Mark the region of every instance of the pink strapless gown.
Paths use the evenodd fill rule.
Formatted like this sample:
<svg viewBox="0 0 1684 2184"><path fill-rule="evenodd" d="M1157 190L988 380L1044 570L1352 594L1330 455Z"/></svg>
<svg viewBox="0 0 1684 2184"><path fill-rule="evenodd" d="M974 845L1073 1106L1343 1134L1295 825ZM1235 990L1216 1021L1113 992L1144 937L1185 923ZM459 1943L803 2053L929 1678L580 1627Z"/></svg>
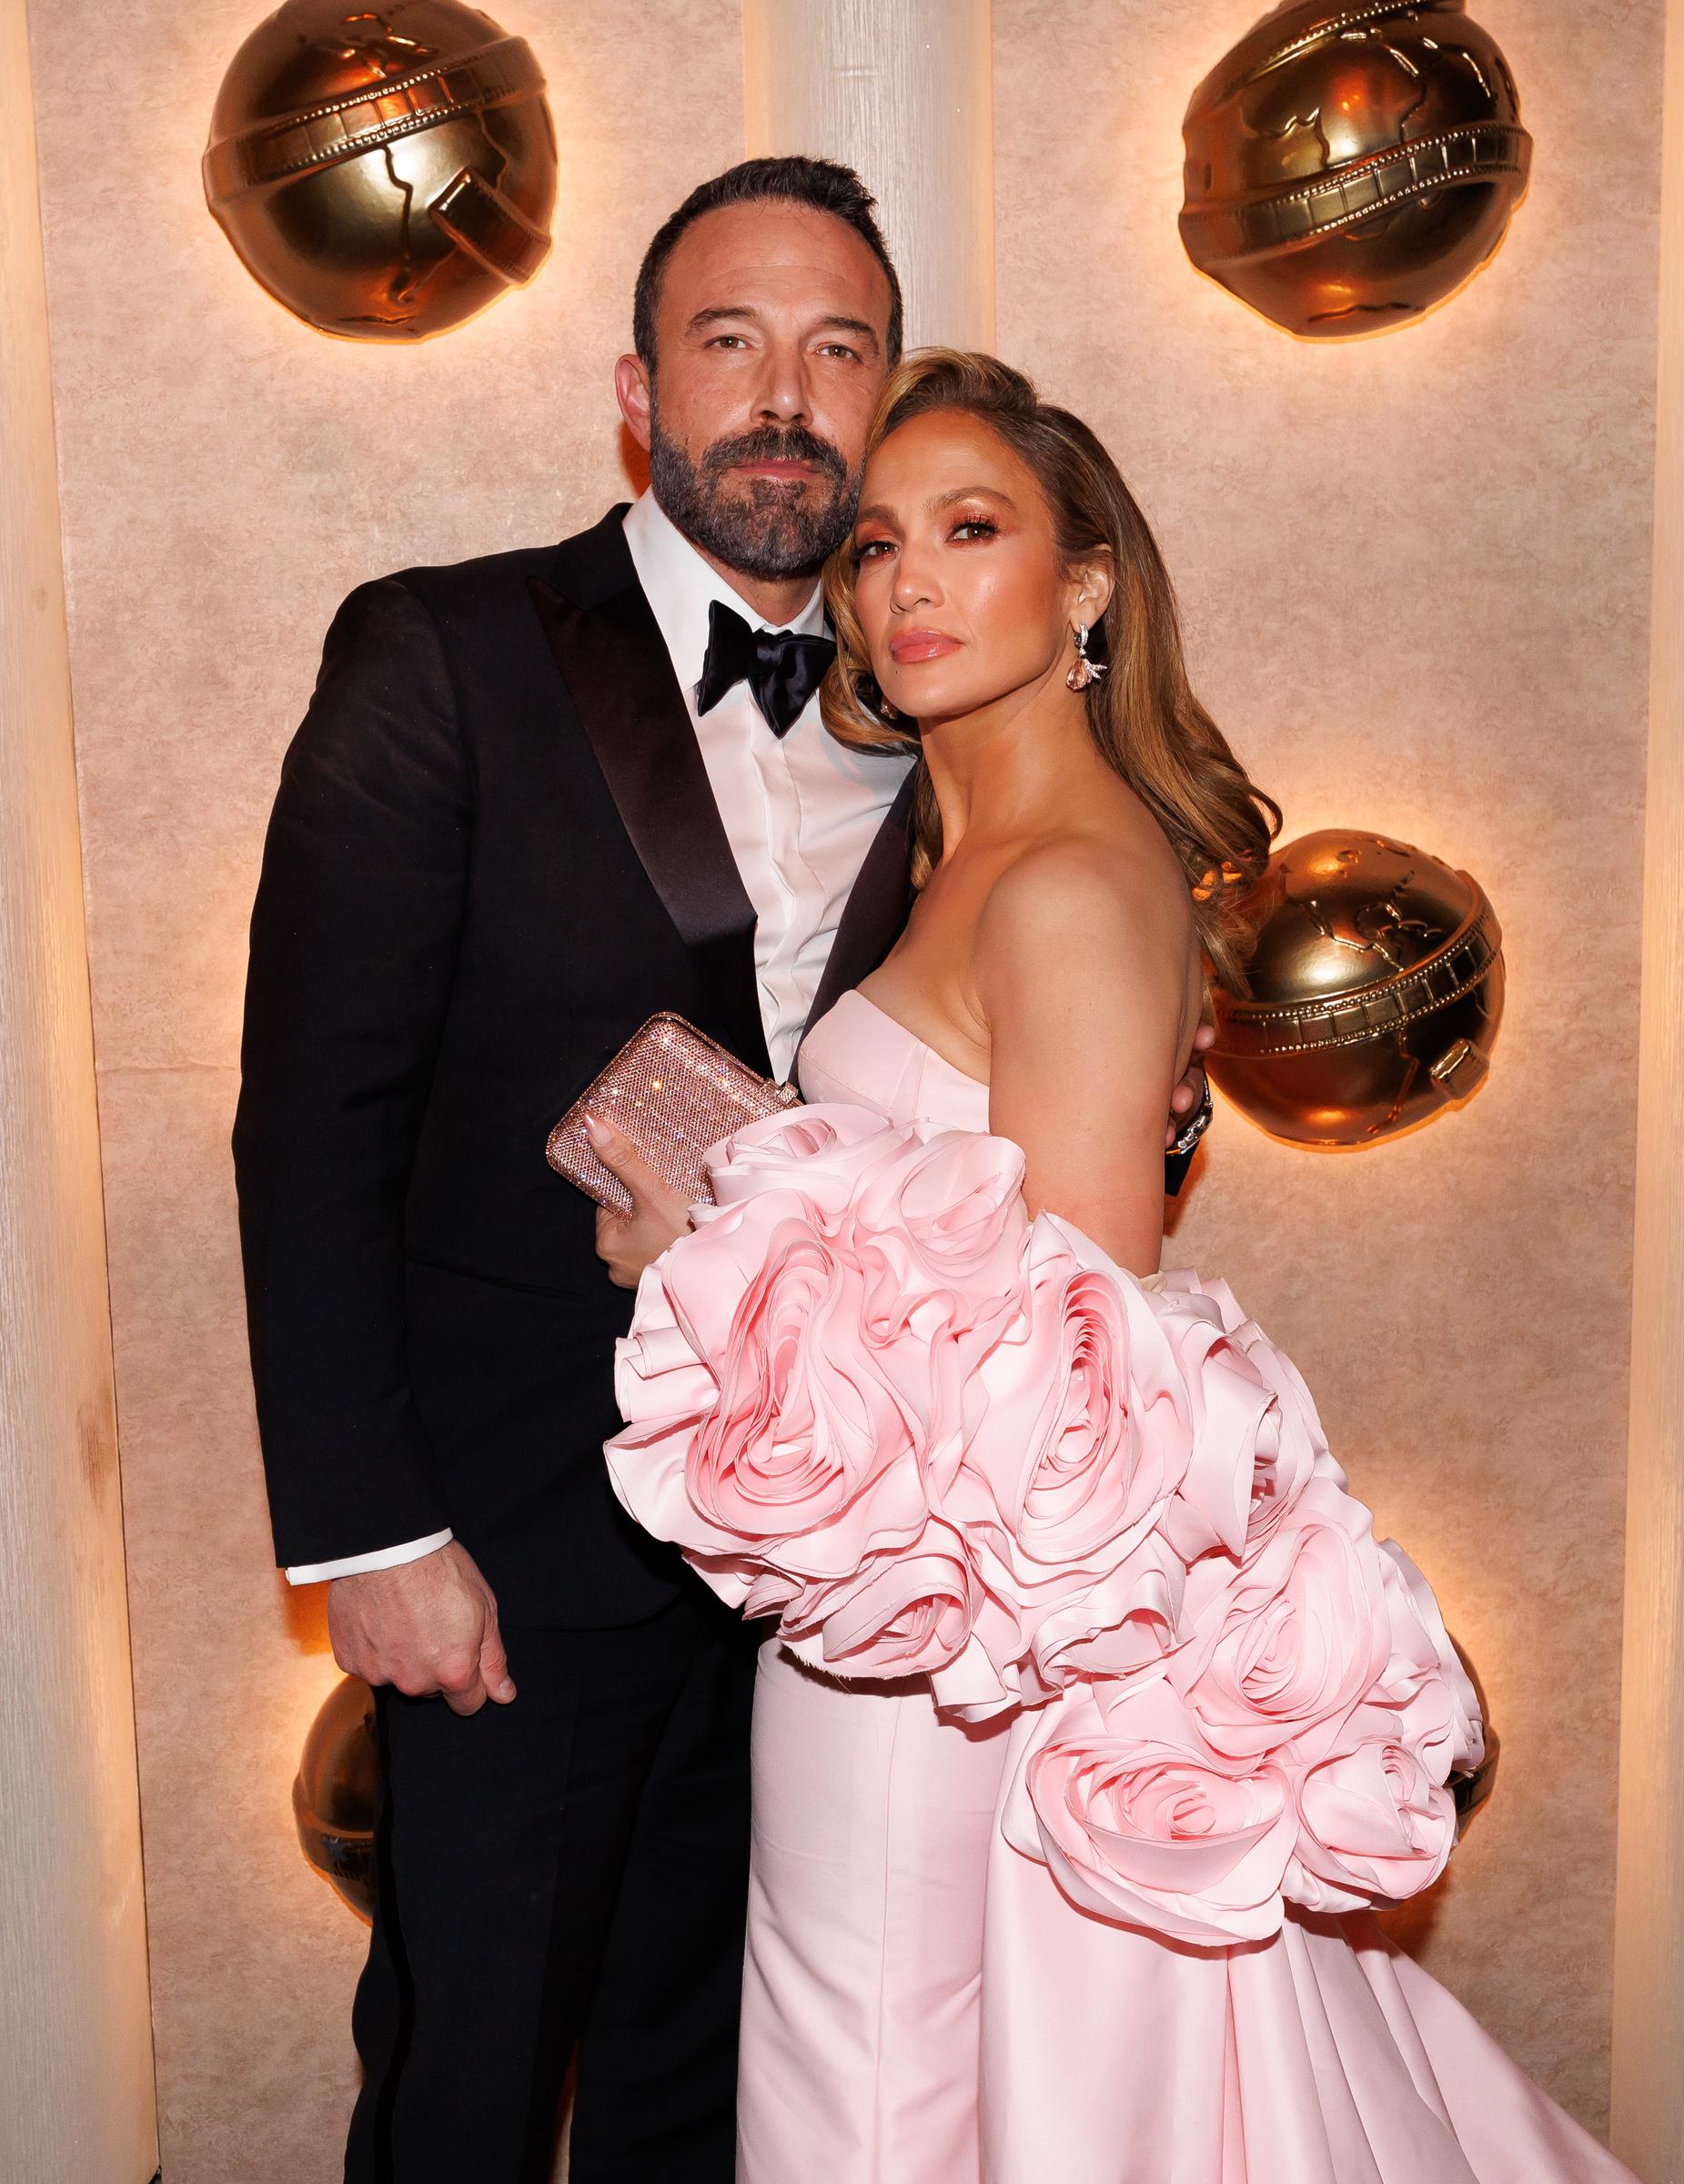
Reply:
<svg viewBox="0 0 1684 2184"><path fill-rule="evenodd" d="M1203 1946L1080 1909L1041 1860L1008 1840L1007 1799L1044 1715L1034 1706L970 1722L937 1711L927 1677L847 1682L802 1663L775 1639L762 1649L753 1728L754 1834L741 2040L740 2184L1632 2184L1627 2170L1537 2088L1449 1994L1388 1941L1369 1912L1312 1913L1291 1902L1266 1938ZM852 993L809 1036L801 1071L807 1099L957 1132L986 1133L989 1094L862 996ZM629 1490L619 1441L610 1448L622 1497L652 1529L686 1541L686 1514L656 1512L653 1489ZM704 1575L752 1613L782 1599L746 1597L742 1568L691 1554ZM769 1336L764 1371L783 1370Z"/></svg>

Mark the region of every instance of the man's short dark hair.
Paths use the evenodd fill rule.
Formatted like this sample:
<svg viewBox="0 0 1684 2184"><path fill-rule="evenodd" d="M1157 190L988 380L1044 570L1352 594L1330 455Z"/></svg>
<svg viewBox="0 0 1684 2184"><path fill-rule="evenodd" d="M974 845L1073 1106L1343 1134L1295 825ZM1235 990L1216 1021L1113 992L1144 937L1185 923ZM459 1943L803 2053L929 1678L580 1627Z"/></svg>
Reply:
<svg viewBox="0 0 1684 2184"><path fill-rule="evenodd" d="M876 201L854 170L835 162L801 155L748 159L699 186L658 229L642 259L634 291L633 331L636 352L652 376L656 359L656 318L665 267L681 236L700 217L721 207L756 202L782 202L812 208L841 219L862 238L882 268L890 291L886 361L891 367L899 361L903 342L903 298L899 280L875 216Z"/></svg>

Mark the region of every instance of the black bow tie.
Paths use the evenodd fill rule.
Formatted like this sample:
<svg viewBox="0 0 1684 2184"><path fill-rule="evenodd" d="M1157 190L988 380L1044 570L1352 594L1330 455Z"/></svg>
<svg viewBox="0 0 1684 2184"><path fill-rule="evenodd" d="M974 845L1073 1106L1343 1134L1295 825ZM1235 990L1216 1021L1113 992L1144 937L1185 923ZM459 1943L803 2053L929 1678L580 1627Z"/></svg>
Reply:
<svg viewBox="0 0 1684 2184"><path fill-rule="evenodd" d="M697 695L698 713L705 714L739 682L746 680L759 710L780 739L792 726L819 686L836 652L835 642L830 637L751 628L743 618L718 601L710 603L710 637Z"/></svg>

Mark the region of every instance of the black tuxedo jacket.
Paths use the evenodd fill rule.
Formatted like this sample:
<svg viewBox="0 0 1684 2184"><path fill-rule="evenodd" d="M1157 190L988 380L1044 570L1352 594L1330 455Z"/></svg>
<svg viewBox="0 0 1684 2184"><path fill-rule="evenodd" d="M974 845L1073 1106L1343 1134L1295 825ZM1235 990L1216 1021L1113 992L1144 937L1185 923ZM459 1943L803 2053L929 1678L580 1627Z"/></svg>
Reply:
<svg viewBox="0 0 1684 2184"><path fill-rule="evenodd" d="M676 1557L635 1530L611 1496L600 1445L617 1428L611 1353L632 1305L596 1259L592 1203L546 1167L543 1142L559 1114L651 1012L676 1009L763 1072L768 1067L753 966L753 920L662 638L635 576L618 511L560 546L403 572L354 592L333 621L313 702L285 761L254 909L235 1152L255 1387L277 1559L289 1565L340 1558L452 1527L484 1569L509 1622L583 1626L636 1622L664 1607L682 1576ZM882 960L910 908L907 793L877 834L848 905L812 1016Z"/></svg>

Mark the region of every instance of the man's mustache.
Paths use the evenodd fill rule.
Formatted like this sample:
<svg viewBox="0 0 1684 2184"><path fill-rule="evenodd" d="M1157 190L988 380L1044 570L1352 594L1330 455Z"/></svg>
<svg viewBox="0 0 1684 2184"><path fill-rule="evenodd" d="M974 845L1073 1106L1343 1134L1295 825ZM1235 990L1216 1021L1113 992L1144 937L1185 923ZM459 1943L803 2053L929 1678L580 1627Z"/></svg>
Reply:
<svg viewBox="0 0 1684 2184"><path fill-rule="evenodd" d="M702 458L702 467L713 478L739 463L772 460L804 461L830 475L840 486L848 482L848 468L839 450L807 428L793 425L782 428L764 426L711 446Z"/></svg>

